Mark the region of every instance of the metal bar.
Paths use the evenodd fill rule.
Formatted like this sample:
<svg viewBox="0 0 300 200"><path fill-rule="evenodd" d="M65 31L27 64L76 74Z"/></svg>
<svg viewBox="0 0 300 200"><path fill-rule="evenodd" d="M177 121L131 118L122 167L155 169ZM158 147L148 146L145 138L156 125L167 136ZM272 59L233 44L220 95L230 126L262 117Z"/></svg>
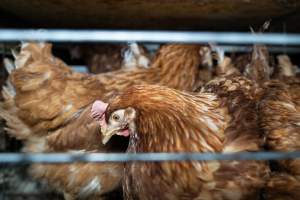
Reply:
<svg viewBox="0 0 300 200"><path fill-rule="evenodd" d="M143 31L109 30L88 30L46 29L35 30L31 29L0 29L0 41L4 42L21 41L30 41L34 40L39 41L64 42L127 42L127 41L160 43L161 42L170 42L174 43L178 42L187 43L202 43L213 42L223 44L248 44L259 43L281 45L285 44L288 45L300 45L300 34L286 34L274 33L256 34L248 33L226 32L215 32L169 31Z"/></svg>
<svg viewBox="0 0 300 200"><path fill-rule="evenodd" d="M284 54L288 53L293 54L298 53L300 52L300 48L299 47L295 47L277 46L268 46L268 51L271 53L279 53ZM242 46L224 45L217 45L221 48L224 49L225 52L239 52L243 53L252 52L253 48L252 46Z"/></svg>
<svg viewBox="0 0 300 200"><path fill-rule="evenodd" d="M253 48L253 45L246 45L248 46L242 45L244 46L238 45L218 45L218 47L222 48L226 53L230 52L234 52L245 53L252 52ZM280 53L284 54L289 53L291 54L298 53L300 52L300 47L296 47L278 46L268 46L268 51L271 53ZM159 45L153 44L147 44L145 45L148 50L151 51L155 52L159 47Z"/></svg>
<svg viewBox="0 0 300 200"><path fill-rule="evenodd" d="M140 161L147 161L151 162L156 161L189 161L193 160L202 161L225 160L275 160L292 159L296 159L300 157L300 151L293 152L254 152L232 153L227 153L223 154L219 153L139 153L135 154L115 153L50 153L42 154L44 153L32 153L28 154L22 153L0 153L0 163L59 163L82 162L117 162Z"/></svg>

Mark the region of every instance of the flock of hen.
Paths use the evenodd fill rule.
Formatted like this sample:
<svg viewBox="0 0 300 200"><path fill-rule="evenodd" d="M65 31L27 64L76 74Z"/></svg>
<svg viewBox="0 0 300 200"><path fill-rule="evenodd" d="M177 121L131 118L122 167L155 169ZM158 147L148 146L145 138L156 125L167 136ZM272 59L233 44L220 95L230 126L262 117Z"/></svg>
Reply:
<svg viewBox="0 0 300 200"><path fill-rule="evenodd" d="M277 62L271 61L274 57L269 55L266 47L262 45L254 45L252 54L234 59L227 57L221 49L215 46L172 44L162 45L154 57L150 58L144 48L133 44L125 54L126 58L124 62L119 62L122 68L109 72L92 75L75 72L61 60L52 54L52 45L45 43L23 43L19 53L15 53L14 65L6 61L6 67L10 74L9 79L3 89L4 100L0 105L0 117L6 120L8 134L24 141L24 152L133 152L225 152L286 151L300 150L300 78L297 74L297 67L292 64L288 56L284 55L277 56ZM30 174L39 180L43 180L64 194L65 199L106 199L106 195L123 187L124 198L145 200L164 199L230 200L259 199L300 199L300 160L284 160L277 162L257 161L169 162L89 163L54 164L33 164L30 168Z"/></svg>

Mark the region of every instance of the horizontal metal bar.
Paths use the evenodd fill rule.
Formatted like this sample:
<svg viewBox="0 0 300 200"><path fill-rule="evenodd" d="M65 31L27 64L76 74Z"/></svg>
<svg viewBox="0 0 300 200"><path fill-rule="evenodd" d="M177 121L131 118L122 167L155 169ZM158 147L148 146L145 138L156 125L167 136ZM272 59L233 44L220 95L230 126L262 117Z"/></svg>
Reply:
<svg viewBox="0 0 300 200"><path fill-rule="evenodd" d="M223 154L219 153L140 153L136 154L116 153L51 153L32 153L28 154L22 153L0 153L0 163L59 163L82 162L117 162L140 161L189 161L193 160L202 161L225 160L273 160L292 159L296 159L300 157L300 151L296 151L294 152L254 152L232 153L227 153Z"/></svg>
<svg viewBox="0 0 300 200"><path fill-rule="evenodd" d="M218 47L222 48L226 53L230 52L234 52L245 53L252 52L253 48L253 45L218 45ZM300 51L300 47L281 46L268 46L268 51L271 53L292 53L290 54L299 53ZM146 44L145 46L149 51L154 52L159 48L159 45L153 44Z"/></svg>
<svg viewBox="0 0 300 200"><path fill-rule="evenodd" d="M175 31L146 31L112 30L89 30L49 29L41 29L37 30L29 29L0 29L0 42L25 41L40 41L63 42L128 42L126 41L161 43L159 42L168 43L169 42L174 43L178 42L183 43L202 43L213 42L223 44L248 44L259 43L281 45L281 44L292 45L296 45L300 44L300 34L286 34L274 33L256 34L248 33L226 32L209 32Z"/></svg>
<svg viewBox="0 0 300 200"><path fill-rule="evenodd" d="M289 53L291 54L298 53L300 52L300 48L299 47L295 47L279 46L268 46L268 51L271 53ZM239 52L243 53L252 52L253 48L252 46L242 46L224 45L218 45L220 48L224 49L225 52Z"/></svg>
<svg viewBox="0 0 300 200"><path fill-rule="evenodd" d="M87 67L88 66L82 65L70 65L70 68L71 66L73 70L77 72L84 73L88 73L89 71Z"/></svg>

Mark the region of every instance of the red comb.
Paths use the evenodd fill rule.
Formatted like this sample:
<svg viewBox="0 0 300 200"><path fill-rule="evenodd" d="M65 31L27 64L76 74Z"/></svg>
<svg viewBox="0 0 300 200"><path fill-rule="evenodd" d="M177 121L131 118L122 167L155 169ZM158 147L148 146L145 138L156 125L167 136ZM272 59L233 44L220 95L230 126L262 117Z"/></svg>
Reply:
<svg viewBox="0 0 300 200"><path fill-rule="evenodd" d="M103 115L105 112L107 108L108 104L103 102L104 101L98 100L97 100L93 103L91 111L91 116L95 119L100 120L100 119Z"/></svg>

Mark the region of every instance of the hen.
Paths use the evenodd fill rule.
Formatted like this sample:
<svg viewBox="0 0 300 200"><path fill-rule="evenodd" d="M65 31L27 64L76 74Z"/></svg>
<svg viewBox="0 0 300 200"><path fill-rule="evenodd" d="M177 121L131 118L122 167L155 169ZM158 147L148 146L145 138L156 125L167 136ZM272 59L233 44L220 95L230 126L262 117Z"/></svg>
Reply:
<svg viewBox="0 0 300 200"><path fill-rule="evenodd" d="M149 85L134 86L126 90L121 94L111 99L108 104L97 100L92 107L92 116L100 122L103 136L102 142L107 143L113 135L129 137L129 145L126 151L131 153L154 152L223 152L223 153L248 151L253 152L262 150L264 142L262 133L259 128L258 119L259 114L256 109L261 90L256 83L242 76L232 74L225 77L221 77L211 81L203 88L202 92L192 94L171 89L166 87ZM194 162L140 162L126 163L124 174L123 188L125 195L125 199L141 199L145 200L162 199L201 199L205 200L214 199L222 200L259 199L269 173L268 165L262 161L232 161Z"/></svg>
<svg viewBox="0 0 300 200"><path fill-rule="evenodd" d="M265 91L259 106L259 110L261 114L261 124L266 135L266 141L268 149L272 151L283 151L287 152L300 150L300 90L300 79L296 77L295 68L292 64L287 56L280 56L278 57L280 73L277 80L273 80L269 81L264 84ZM300 160L283 160L285 161L273 162L272 166L273 173L267 185L267 195L269 199L286 199L295 200L300 198L300 181L299 177L300 173Z"/></svg>
<svg viewBox="0 0 300 200"><path fill-rule="evenodd" d="M199 51L201 47L196 45L162 45L149 69L140 68L124 69L113 72L95 75L83 74L74 72L63 62L51 54L51 45L42 43L28 43L22 45L21 53L16 56L15 67L10 76L10 82L4 89L5 100L1 105L0 116L6 120L9 134L25 141L24 152L56 152L65 151L102 152L121 151L125 143L107 146L100 145L101 136L98 131L99 125L90 116L90 104L97 99L107 100L132 85L149 83L165 85L182 90L192 90L198 73L198 67L201 63L201 57ZM33 165L31 169L33 176L44 179L51 185L64 192L66 199L83 198L96 198L116 188L120 182L122 165L113 163L97 164L74 164L63 165Z"/></svg>

